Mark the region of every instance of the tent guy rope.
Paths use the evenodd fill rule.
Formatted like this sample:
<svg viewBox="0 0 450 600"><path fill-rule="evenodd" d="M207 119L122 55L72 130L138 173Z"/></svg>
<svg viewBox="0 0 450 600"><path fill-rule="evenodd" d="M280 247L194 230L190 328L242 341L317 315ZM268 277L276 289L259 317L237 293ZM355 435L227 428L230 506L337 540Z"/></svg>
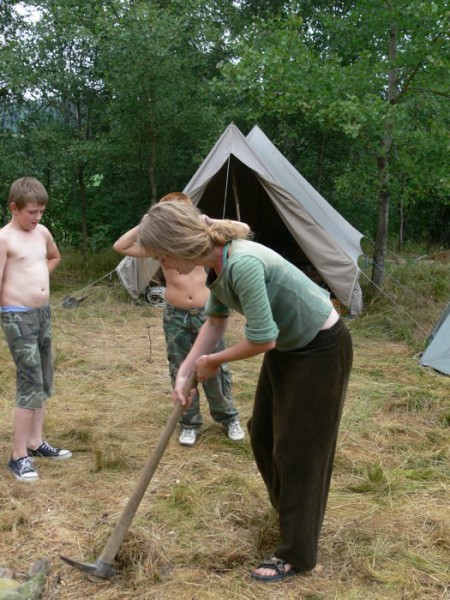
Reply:
<svg viewBox="0 0 450 600"><path fill-rule="evenodd" d="M391 297L381 288L376 284L373 281L370 277L361 270L360 272L370 283L372 285L398 309L412 321L425 335L429 335L425 331L422 325L413 317L399 304Z"/></svg>
<svg viewBox="0 0 450 600"><path fill-rule="evenodd" d="M73 294L72 298L82 293L107 277L110 277L116 270L117 269L113 269L113 270L106 274L101 277L100 278L77 291L73 293ZM52 308L56 308L60 306L64 305L65 300L63 299L61 302L55 305L52 305Z"/></svg>

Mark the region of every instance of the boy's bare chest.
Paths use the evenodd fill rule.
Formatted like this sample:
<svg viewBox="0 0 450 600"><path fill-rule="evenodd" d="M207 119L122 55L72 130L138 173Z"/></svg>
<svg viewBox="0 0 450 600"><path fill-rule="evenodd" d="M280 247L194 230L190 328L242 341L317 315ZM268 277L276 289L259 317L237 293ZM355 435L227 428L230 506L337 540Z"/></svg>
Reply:
<svg viewBox="0 0 450 600"><path fill-rule="evenodd" d="M36 264L46 259L47 253L46 244L44 238L40 233L34 231L32 232L15 232L14 235L10 236L8 246L8 259L14 262L17 262L25 264Z"/></svg>

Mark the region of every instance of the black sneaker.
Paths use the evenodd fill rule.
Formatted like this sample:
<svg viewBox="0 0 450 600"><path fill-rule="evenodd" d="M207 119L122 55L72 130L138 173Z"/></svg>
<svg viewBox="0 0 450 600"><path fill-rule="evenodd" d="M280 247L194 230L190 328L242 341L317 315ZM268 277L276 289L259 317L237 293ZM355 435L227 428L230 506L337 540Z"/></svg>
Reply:
<svg viewBox="0 0 450 600"><path fill-rule="evenodd" d="M42 457L60 460L69 458L73 455L69 450L57 448L52 446L45 441L35 450L28 448L28 456Z"/></svg>
<svg viewBox="0 0 450 600"><path fill-rule="evenodd" d="M39 477L37 472L34 468L31 461L28 457L24 457L16 459L16 460L11 457L8 463L8 467L16 479L26 482L31 482L36 481Z"/></svg>

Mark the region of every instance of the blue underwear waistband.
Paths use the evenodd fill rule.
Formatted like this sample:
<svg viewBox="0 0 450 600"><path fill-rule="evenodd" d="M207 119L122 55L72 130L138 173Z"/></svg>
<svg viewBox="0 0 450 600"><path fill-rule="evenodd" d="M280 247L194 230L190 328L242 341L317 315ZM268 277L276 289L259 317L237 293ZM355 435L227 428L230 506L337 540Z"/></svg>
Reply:
<svg viewBox="0 0 450 600"><path fill-rule="evenodd" d="M28 312L35 309L32 308L34 307L28 307L11 305L7 305L5 306L0 306L0 312Z"/></svg>

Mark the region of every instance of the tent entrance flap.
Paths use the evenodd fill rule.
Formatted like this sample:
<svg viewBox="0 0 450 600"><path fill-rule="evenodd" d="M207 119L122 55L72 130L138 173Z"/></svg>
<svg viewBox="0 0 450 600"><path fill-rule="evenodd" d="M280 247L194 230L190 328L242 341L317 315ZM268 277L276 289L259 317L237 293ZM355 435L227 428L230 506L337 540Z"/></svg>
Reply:
<svg viewBox="0 0 450 600"><path fill-rule="evenodd" d="M207 184L197 205L200 210L212 218L223 218L241 221L249 224L253 233L254 240L273 249L305 272L320 284L323 280L305 253L287 228L271 199L260 182L256 174L234 156L230 156L228 160Z"/></svg>

